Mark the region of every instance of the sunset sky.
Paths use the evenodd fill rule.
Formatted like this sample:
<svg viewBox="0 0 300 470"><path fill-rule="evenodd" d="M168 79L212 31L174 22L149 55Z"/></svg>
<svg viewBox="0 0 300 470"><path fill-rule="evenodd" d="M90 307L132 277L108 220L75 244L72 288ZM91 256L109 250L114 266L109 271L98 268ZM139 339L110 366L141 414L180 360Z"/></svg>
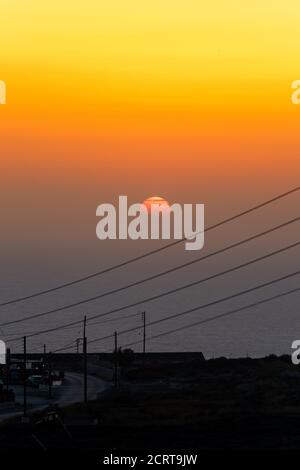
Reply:
<svg viewBox="0 0 300 470"><path fill-rule="evenodd" d="M80 274L92 270L102 262L109 264L95 236L95 213L97 205L103 202L115 202L120 194L127 194L134 203L154 195L164 197L171 203L197 202L206 204L207 221L212 222L298 185L300 172L300 107L291 103L291 83L300 77L300 9L298 0L254 0L248 3L237 0L198 1L156 0L68 1L2 0L0 7L0 78L7 84L7 105L0 106L1 212L1 237L4 248L1 279L6 279L3 295L13 294L16 284L22 289L25 271L29 270L26 289L32 290L32 283L46 283L74 276L75 258L80 260ZM283 216L297 206L295 201L281 208ZM125 257L128 249L121 246L112 255ZM277 221L275 209L269 221ZM45 277L40 276L42 264ZM257 220L252 227L259 228Z"/></svg>

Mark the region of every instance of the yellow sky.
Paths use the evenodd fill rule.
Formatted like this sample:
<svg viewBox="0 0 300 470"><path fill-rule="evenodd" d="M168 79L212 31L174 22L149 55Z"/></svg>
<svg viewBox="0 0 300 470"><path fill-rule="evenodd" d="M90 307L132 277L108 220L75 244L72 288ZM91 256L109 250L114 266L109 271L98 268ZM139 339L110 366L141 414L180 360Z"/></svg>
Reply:
<svg viewBox="0 0 300 470"><path fill-rule="evenodd" d="M262 78L284 79L290 75L294 79L296 64L300 54L299 26L300 22L300 9L298 0L268 0L245 2L238 0L198 1L154 0L148 3L135 0L114 0L107 2L99 0L38 2L34 0L1 0L1 26L0 30L2 73L7 69L28 65L34 83L38 82L42 66L57 69L67 69L74 74L69 84L76 86L76 74L82 79L84 73L100 80L97 92L101 94L101 83L105 90L108 82L117 90L144 85L151 89L161 84L176 94L185 82L193 85L200 80L239 79ZM89 92L80 87L80 92Z"/></svg>
<svg viewBox="0 0 300 470"><path fill-rule="evenodd" d="M151 127L179 126L196 133L199 126L210 126L209 134L216 131L229 133L225 128L230 121L232 126L244 122L245 128L254 123L277 121L278 127L294 121L296 110L292 108L290 98L292 81L300 77L300 41L299 37L300 9L298 0L256 0L249 2L238 0L198 1L155 0L143 2L135 0L87 0L83 1L55 0L39 2L35 0L1 0L0 37L1 54L0 79L7 81L8 104L5 117L6 126L11 132L20 131L21 127L32 125L32 133L40 134L56 127L63 132L70 132L67 127L85 130L127 133L129 127L141 134Z"/></svg>

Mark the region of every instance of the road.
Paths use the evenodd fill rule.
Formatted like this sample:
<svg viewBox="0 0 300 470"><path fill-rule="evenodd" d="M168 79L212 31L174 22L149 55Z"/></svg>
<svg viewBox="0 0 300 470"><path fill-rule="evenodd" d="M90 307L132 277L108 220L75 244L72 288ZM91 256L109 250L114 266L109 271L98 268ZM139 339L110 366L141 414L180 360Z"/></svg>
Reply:
<svg viewBox="0 0 300 470"><path fill-rule="evenodd" d="M66 372L63 384L57 389L53 389L53 399L49 400L47 394L38 393L36 389L28 388L28 395L27 399L29 411L39 410L47 407L51 403L55 403L62 407L83 401L84 387L84 376L81 374L70 372ZM2 405L0 409L0 422L11 417L22 415L23 393L23 389L20 385L16 387L14 387L16 395L16 402L20 405L7 409ZM93 400L97 398L98 392L103 391L108 385L108 383L97 377L88 375L88 399Z"/></svg>
<svg viewBox="0 0 300 470"><path fill-rule="evenodd" d="M60 388L59 392L58 399L54 400L60 406L65 406L73 403L77 403L83 401L84 385L84 377L82 374L74 373L67 373L65 377L64 384ZM100 378L88 375L88 399L93 400L97 398L97 393L104 390L107 386L107 382L104 381Z"/></svg>

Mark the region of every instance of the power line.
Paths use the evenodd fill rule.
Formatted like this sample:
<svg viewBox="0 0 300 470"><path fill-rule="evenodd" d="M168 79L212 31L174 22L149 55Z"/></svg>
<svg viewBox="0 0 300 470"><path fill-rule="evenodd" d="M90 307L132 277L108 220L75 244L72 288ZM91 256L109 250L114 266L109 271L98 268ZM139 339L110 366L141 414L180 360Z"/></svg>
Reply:
<svg viewBox="0 0 300 470"><path fill-rule="evenodd" d="M146 339L150 340L165 336L171 334L193 327L227 317L231 315L245 310L271 301L291 294L300 291L300 287L273 296L239 308L205 319L179 327L175 329L164 332L151 336ZM138 340L124 345L123 344L122 348L128 347L140 343L144 340Z"/></svg>
<svg viewBox="0 0 300 470"><path fill-rule="evenodd" d="M69 343L65 346L66 348L67 349L73 348L77 345L75 345L75 340L71 341L73 342L67 342ZM56 351L53 351L54 354ZM82 339L81 337L80 339Z"/></svg>
<svg viewBox="0 0 300 470"><path fill-rule="evenodd" d="M86 303L91 301L98 300L107 296L115 294L126 290L133 287L136 287L146 282L152 281L156 279L165 275L170 274L179 270L197 263L200 261L204 260L228 250L237 247L258 237L258 234L224 248L210 254L196 258L192 260L156 274L147 277L137 281L135 281L124 286L119 287L103 293L91 298L85 299L78 302ZM287 222L268 230L262 232L259 236L265 235L279 229L296 222L300 220L300 217L297 217ZM76 303L69 306L68 305L62 308L65 309L70 308L79 305ZM61 309L61 307L58 308Z"/></svg>
<svg viewBox="0 0 300 470"><path fill-rule="evenodd" d="M131 318L136 317L140 315L140 313L136 313L132 314L123 316L117 316L119 317L104 320L90 323L89 326L93 326L96 325L109 323L114 322L121 320L125 320ZM72 323L71 325L67 324L60 327L55 327L55 332L59 329L69 330L74 329L78 329L78 325L82 323L82 319L75 323L77 324ZM10 340L12 342L20 338L21 333L17 333L15 332L13 333L8 333L4 334L3 332L3 337L7 338L12 337ZM26 334L27 338L38 335L36 331L28 331ZM40 333L39 334L51 332L52 330L47 330ZM89 319L86 320L89 321Z"/></svg>
<svg viewBox="0 0 300 470"><path fill-rule="evenodd" d="M106 296L141 284L176 271L224 252L265 235L273 232L277 230L300 220L300 216L279 225L247 238L223 248L216 251L193 260L149 277L135 282L117 289L91 297L82 300L40 313L34 314L18 319L5 322L0 324L0 327L7 326L42 317L85 304L92 301L98 300ZM132 306L138 305L144 302L139 302L125 307L112 310L103 314L92 316L90 320L113 313ZM71 322L66 326L72 326L77 324L80 322Z"/></svg>
<svg viewBox="0 0 300 470"><path fill-rule="evenodd" d="M262 256L220 272L201 279L170 290L142 300L136 302L131 304L128 304L119 308L90 317L88 321L113 313L117 311L124 310L128 308L135 307L141 304L151 301L156 300L161 297L169 295L193 286L198 285L202 283L216 278L223 275L234 271L271 257L299 245L300 241L296 243ZM50 329L39 331L34 333L29 336L36 336L44 333L48 333L59 330L65 328L69 326L68 322L67 324L56 327ZM76 323L77 326L80 321L71 322L72 326L75 322ZM122 319L124 317L118 317L118 319ZM138 314L134 314L135 317Z"/></svg>
<svg viewBox="0 0 300 470"><path fill-rule="evenodd" d="M222 298L216 300L203 305L194 307L185 311L162 318L158 320L155 320L151 322L146 324L147 327L162 323L162 322L177 318L201 309L216 305L225 301L230 300L237 297L257 290L271 285L278 282L288 279L299 274L300 274L300 270L295 272L294 272L276 279L259 285ZM119 331L119 334L123 334L138 330L141 327L135 327L128 329ZM109 335L104 337L92 340L89 342L91 343L111 338L113 336Z"/></svg>
<svg viewBox="0 0 300 470"><path fill-rule="evenodd" d="M13 299L0 303L0 307L6 306L27 300L66 288L102 275L148 257L163 251L181 243L182 243L188 239L185 238L177 240L161 247L148 252L112 266L69 282L63 283L48 289L43 290L24 296ZM210 226L203 231L205 232L212 230L225 224L259 209L299 191L300 185L290 190L264 202L250 208Z"/></svg>
<svg viewBox="0 0 300 470"><path fill-rule="evenodd" d="M114 318L100 321L91 323L90 326L98 325L99 324L103 324L116 321L123 320L139 316L141 314L139 313L136 313L128 315L124 316L121 316ZM91 319L86 320L89 322L90 320Z"/></svg>
<svg viewBox="0 0 300 470"><path fill-rule="evenodd" d="M296 247L299 246L300 242L295 243L287 246L274 251L267 254L230 268L226 270L216 273L205 278L200 279L184 285L156 295L135 302L103 313L94 315L88 319L89 322L97 318L103 317L116 312L124 310L128 308L136 307L138 305L151 301L156 300L160 298L200 284L204 282L208 281L243 268L260 261L264 260L281 253ZM62 325L44 330L37 331L27 336L30 337L37 336L44 333L48 333L60 330L65 328L72 327L79 324L80 320L72 322ZM14 339L10 340L14 342Z"/></svg>
<svg viewBox="0 0 300 470"><path fill-rule="evenodd" d="M235 298L240 296L274 284L288 279L299 274L300 274L300 270L297 271L264 283L258 285L236 293L229 296L223 297L205 304L199 305L190 309L150 322L146 324L146 328L147 327L159 324L163 322L171 320L193 312L213 306ZM109 339L113 337L113 335L108 335L102 337L93 339L89 341L89 344ZM139 326L128 329L119 331L118 334L120 335L130 333L140 329L140 326Z"/></svg>

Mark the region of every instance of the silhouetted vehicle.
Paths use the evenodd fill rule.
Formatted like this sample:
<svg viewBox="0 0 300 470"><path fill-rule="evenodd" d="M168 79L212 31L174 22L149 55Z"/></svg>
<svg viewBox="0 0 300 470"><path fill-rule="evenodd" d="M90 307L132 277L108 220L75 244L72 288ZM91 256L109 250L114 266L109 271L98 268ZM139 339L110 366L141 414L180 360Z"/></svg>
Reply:
<svg viewBox="0 0 300 470"><path fill-rule="evenodd" d="M31 386L35 388L38 388L40 384L44 383L44 377L39 375L32 375L27 379L27 383L30 387Z"/></svg>

